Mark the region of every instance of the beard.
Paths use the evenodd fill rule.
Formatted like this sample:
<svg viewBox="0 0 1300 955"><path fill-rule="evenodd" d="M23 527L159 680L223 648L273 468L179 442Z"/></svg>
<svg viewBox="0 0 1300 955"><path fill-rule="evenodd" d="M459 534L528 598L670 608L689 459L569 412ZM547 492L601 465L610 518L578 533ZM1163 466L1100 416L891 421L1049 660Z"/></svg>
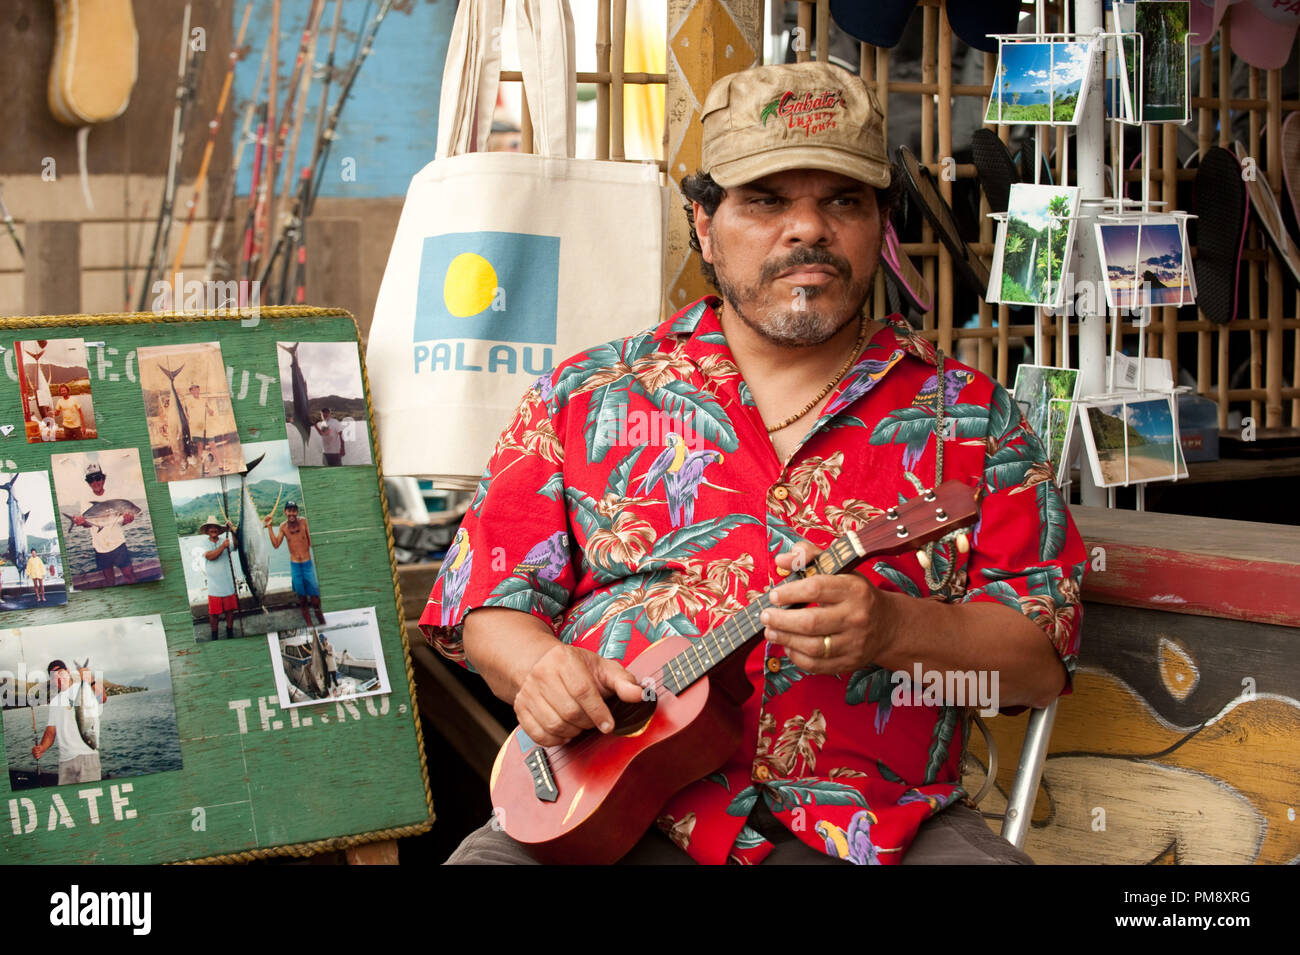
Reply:
<svg viewBox="0 0 1300 955"><path fill-rule="evenodd" d="M874 270L855 278L848 260L817 247L801 246L782 259L764 264L756 284L749 286L738 286L727 279L723 262L714 262L719 289L726 303L748 327L771 343L784 347L806 347L824 343L861 315L871 288ZM770 284L783 272L802 265L823 265L833 267L841 278L840 288L817 286L796 286L797 294L788 302L773 302Z"/></svg>

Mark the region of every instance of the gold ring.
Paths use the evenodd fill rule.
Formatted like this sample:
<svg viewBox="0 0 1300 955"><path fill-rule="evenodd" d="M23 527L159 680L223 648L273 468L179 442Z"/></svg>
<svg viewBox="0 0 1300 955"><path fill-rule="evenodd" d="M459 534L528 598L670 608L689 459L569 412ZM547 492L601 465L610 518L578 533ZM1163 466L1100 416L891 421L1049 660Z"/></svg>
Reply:
<svg viewBox="0 0 1300 955"><path fill-rule="evenodd" d="M823 641L823 658L826 658L830 656L831 636L824 636Z"/></svg>

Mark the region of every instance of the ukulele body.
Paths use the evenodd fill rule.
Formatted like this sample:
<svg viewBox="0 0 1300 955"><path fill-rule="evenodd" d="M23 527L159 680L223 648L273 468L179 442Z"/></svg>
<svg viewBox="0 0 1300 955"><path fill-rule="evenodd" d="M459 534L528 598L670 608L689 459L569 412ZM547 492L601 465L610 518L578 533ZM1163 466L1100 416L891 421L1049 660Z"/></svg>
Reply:
<svg viewBox="0 0 1300 955"><path fill-rule="evenodd" d="M494 817L508 835L526 846L541 863L611 864L628 852L641 838L674 793L722 766L741 744L741 704L753 690L743 671L747 652L741 651L676 695L661 689L652 702L622 705L612 734L587 731L563 745L544 749L556 792L554 800L539 799L534 772L524 760L536 745L517 727L509 734L498 755L490 777ZM692 645L686 637L672 636L654 643L626 668L640 681L655 679L667 661Z"/></svg>

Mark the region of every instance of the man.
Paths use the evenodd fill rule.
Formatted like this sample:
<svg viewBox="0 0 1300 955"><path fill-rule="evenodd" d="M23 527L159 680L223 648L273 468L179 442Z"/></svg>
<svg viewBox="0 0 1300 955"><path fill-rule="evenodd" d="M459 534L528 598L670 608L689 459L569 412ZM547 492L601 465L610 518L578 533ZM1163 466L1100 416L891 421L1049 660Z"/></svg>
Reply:
<svg viewBox="0 0 1300 955"><path fill-rule="evenodd" d="M124 527L134 521L134 514L128 511L101 514L92 522L84 516L97 503L105 499L106 475L98 464L89 464L86 469L85 480L91 492L89 496L83 498L80 513L72 519L73 526L90 527L97 568L103 575L103 586L113 586L115 582L115 571L120 571L126 585L136 582L132 555L126 544Z"/></svg>
<svg viewBox="0 0 1300 955"><path fill-rule="evenodd" d="M324 657L327 674L327 691L332 695L337 695L339 686L338 677L338 666L334 649L325 636L320 633L319 638Z"/></svg>
<svg viewBox="0 0 1300 955"><path fill-rule="evenodd" d="M321 411L321 420L317 423L316 428L321 437L323 457L326 465L331 466L338 466L342 465L345 452L345 430L343 425L336 419L332 417L330 408L324 407Z"/></svg>
<svg viewBox="0 0 1300 955"><path fill-rule="evenodd" d="M85 742L78 727L76 706L93 707L93 712L82 716L91 719L96 739L101 709L106 700L105 689L96 684L90 671L82 667L75 682L64 661L55 659L47 667L53 691L48 707L49 713L47 726L41 740L32 748L33 755L38 762L47 750L57 742L59 746L58 784L99 781L102 777L99 753ZM83 699L82 684L90 685L93 699Z"/></svg>
<svg viewBox="0 0 1300 955"><path fill-rule="evenodd" d="M853 573L798 579L772 591L761 638L744 662L752 692L742 706L743 742L719 770L682 788L659 812L658 826L674 844L651 830L623 861L835 863L1028 862L964 805L958 782L968 699L923 706L893 692L896 673L984 673L998 678L999 706L1046 705L1067 687L1077 648L1078 590L1086 553L1050 478L1041 442L1026 428L1004 388L973 370L945 360L904 325L864 317L893 183L878 104L859 79L831 65L809 63L733 73L716 83L703 105L703 173L684 179L694 242L721 297L697 301L657 329L580 354L534 385L503 436L457 537L464 552L445 564L420 625L440 652L472 663L497 695L512 702L524 733L541 746L555 746L589 729L613 730L608 700L641 701L642 689L622 665L661 637L706 634L847 531L867 528L920 489L954 479L985 490L969 553L946 541L923 566L913 555L868 559ZM498 827L486 826L467 838L450 862L526 862L529 856ZM619 430L588 425L655 414L676 418L673 430L649 448L619 446Z"/></svg>
<svg viewBox="0 0 1300 955"><path fill-rule="evenodd" d="M234 637L233 626L239 605L233 571L233 562L230 555L231 539L228 535L220 540L223 531L234 531L233 525L227 521L225 525L218 524L213 515L209 515L200 529L207 537L212 547L204 552L206 575L208 591L208 613L212 640L218 639L219 618L224 615L226 626L226 639Z"/></svg>
<svg viewBox="0 0 1300 955"><path fill-rule="evenodd" d="M210 450L211 436L208 432L208 418L216 412L210 401L202 398L200 385L196 382L191 384L187 394L180 399L188 424L193 447L184 448L186 459L182 471L196 465L196 460L201 463L201 473L206 473L207 465L212 456Z"/></svg>
<svg viewBox="0 0 1300 955"><path fill-rule="evenodd" d="M31 548L30 556L26 564L26 574L33 581L35 599L36 603L46 602L44 587L44 583L47 571L44 563L38 555L36 548Z"/></svg>
<svg viewBox="0 0 1300 955"><path fill-rule="evenodd" d="M299 596L301 613L308 626L312 625L310 609L314 609L320 624L325 623L321 608L319 587L311 551L311 540L307 520L299 517L299 509L296 502L290 501L285 504L286 521L280 526L279 531L272 527L272 518L270 514L262 520L268 531L273 547L278 548L287 538L290 558L292 590Z"/></svg>
<svg viewBox="0 0 1300 955"><path fill-rule="evenodd" d="M54 412L61 424L64 432L63 440L75 440L83 438L84 418L80 404L71 397L69 386L63 385L60 389L60 397L54 408Z"/></svg>

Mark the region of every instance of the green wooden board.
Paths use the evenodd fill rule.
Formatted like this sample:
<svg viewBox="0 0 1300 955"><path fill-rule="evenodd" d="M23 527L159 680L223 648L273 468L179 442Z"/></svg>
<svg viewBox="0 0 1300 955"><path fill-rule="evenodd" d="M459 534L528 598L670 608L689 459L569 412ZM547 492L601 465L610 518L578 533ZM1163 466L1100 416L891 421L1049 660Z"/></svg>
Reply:
<svg viewBox="0 0 1300 955"><path fill-rule="evenodd" d="M348 703L322 703L284 711L279 705L266 636L196 644L169 491L154 475L134 348L145 346L218 341L233 382L231 396L241 442L277 440L285 438L276 341L358 342L356 326L348 314L339 310L267 308L255 324L231 316L151 315L143 323L122 315L0 320L6 375L0 378L0 424L16 425L8 437L0 437L0 470L48 470L52 454L137 447L164 575L163 581L70 592L66 605L0 612L0 630L159 613L164 624L183 767L174 771L12 792L7 762L0 768L0 863L147 863L309 851L423 831L432 823L432 805L423 764L423 753L378 467L301 467L300 474L325 612L374 607L392 693ZM13 353L13 340L76 338L105 344L87 350L99 436L93 440L27 444ZM31 720L30 708L4 710L3 719ZM58 531L66 558L67 526Z"/></svg>

